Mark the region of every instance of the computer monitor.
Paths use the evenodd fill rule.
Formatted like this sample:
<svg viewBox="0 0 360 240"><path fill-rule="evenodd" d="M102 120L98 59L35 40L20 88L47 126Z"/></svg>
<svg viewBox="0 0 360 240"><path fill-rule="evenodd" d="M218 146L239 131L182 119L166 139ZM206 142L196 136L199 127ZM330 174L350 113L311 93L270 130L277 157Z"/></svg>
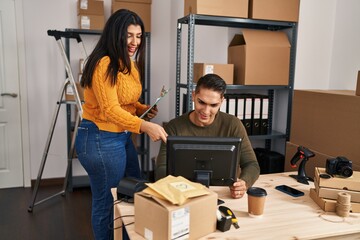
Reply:
<svg viewBox="0 0 360 240"><path fill-rule="evenodd" d="M230 186L237 178L237 168L242 138L224 137L209 137L187 136L168 136L167 141L167 174L175 176L181 176L191 181L201 183L208 187L209 186Z"/></svg>

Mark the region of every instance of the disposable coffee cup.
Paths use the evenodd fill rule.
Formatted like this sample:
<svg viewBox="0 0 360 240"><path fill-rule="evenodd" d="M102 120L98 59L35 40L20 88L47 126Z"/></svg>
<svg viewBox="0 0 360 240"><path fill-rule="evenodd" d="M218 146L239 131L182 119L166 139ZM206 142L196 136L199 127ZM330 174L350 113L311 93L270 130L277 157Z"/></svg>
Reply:
<svg viewBox="0 0 360 240"><path fill-rule="evenodd" d="M267 193L265 189L257 187L252 187L247 190L248 200L248 212L249 216L254 217L260 217L263 215L264 211L265 200L267 195Z"/></svg>

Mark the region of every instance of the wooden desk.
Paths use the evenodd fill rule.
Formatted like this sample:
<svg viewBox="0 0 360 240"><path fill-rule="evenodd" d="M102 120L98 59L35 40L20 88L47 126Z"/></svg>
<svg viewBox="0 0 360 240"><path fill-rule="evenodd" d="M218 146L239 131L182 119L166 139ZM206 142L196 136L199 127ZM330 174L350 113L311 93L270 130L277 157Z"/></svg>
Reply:
<svg viewBox="0 0 360 240"><path fill-rule="evenodd" d="M287 175L295 173L280 173L273 174L261 175L254 186L265 188L268 194L265 205L264 215L260 218L253 218L248 216L247 209L247 195L240 199L230 199L228 187L211 187L211 189L218 193L220 199L226 200L224 205L233 210L238 219L240 228L236 229L232 226L230 230L226 232L217 231L202 238L203 239L306 239L360 239L360 214L351 213L349 217L345 218L344 220L333 213L326 213L309 197L309 189L314 186L312 182L308 185L301 184ZM304 192L305 196L294 198L275 189L276 185L286 184ZM115 216L120 214L120 211L123 215L134 214L134 208L132 204L122 203L115 206ZM126 227L131 240L144 239L134 231L134 223ZM127 217L122 220L126 224L134 222L134 217ZM113 191L116 197L116 188Z"/></svg>

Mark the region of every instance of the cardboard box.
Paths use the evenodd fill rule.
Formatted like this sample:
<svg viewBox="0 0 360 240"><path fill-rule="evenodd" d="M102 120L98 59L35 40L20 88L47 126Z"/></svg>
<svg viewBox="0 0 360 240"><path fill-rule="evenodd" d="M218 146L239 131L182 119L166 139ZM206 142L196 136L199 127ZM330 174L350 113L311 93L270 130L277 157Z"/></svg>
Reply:
<svg viewBox="0 0 360 240"><path fill-rule="evenodd" d="M207 74L213 73L218 75L228 84L233 84L234 74L234 65L232 64L222 64L202 63L194 63L194 82L198 82L199 78Z"/></svg>
<svg viewBox="0 0 360 240"><path fill-rule="evenodd" d="M152 1L150 0L115 0L112 1L111 9L111 13L113 13L118 10L121 9L127 9L132 11L139 15L139 16L142 20L144 24L145 30L145 32L151 32L151 5Z"/></svg>
<svg viewBox="0 0 360 240"><path fill-rule="evenodd" d="M234 64L234 84L245 85L288 85L289 81L290 48L290 44L286 33L279 31L256 30L252 29L243 29L241 35L239 34L235 35L230 44L228 50L228 63Z"/></svg>
<svg viewBox="0 0 360 240"><path fill-rule="evenodd" d="M353 162L353 170L360 170L360 143L359 139L360 133L360 97L356 96L354 91L346 90L295 90L293 99L290 138L291 143L299 144L324 154L332 156L344 156Z"/></svg>
<svg viewBox="0 0 360 240"><path fill-rule="evenodd" d="M358 71L357 81L356 92L356 96L360 96L360 71Z"/></svg>
<svg viewBox="0 0 360 240"><path fill-rule="evenodd" d="M356 191L360 191L360 172L358 171L353 171L353 175L351 177L347 178L337 177L333 177L328 179L324 178L320 178L320 174L322 174L326 173L325 168L321 168L317 167L315 169L315 178L320 188L321 187L325 187L344 190Z"/></svg>
<svg viewBox="0 0 360 240"><path fill-rule="evenodd" d="M338 196L339 193L343 193L344 192L350 195L351 197L351 202L355 202L360 203L360 191L353 191L341 189L330 188L324 187L320 187L316 179L314 179L314 185L318 196L323 198L337 200Z"/></svg>
<svg viewBox="0 0 360 240"><path fill-rule="evenodd" d="M282 21L297 22L299 17L300 0L250 0L249 5L249 18L257 19L272 20Z"/></svg>
<svg viewBox="0 0 360 240"><path fill-rule="evenodd" d="M135 193L135 231L147 239L176 239L182 236L187 239L196 239L216 231L216 224L217 194L209 190L209 194L191 199L181 206L174 205L167 201L152 197L141 192Z"/></svg>
<svg viewBox="0 0 360 240"><path fill-rule="evenodd" d="M305 169L307 176L313 178L315 177L315 167L320 167L325 168L326 166L326 159L334 157L321 153L306 146L303 146L309 148L315 155L315 156L311 158L306 162ZM299 146L300 145L290 142L286 142L285 164L284 169L286 171L292 171L296 170L297 171L301 161L300 160L295 164L297 164L297 168L293 168L290 163L290 162L292 158L296 153Z"/></svg>
<svg viewBox="0 0 360 240"><path fill-rule="evenodd" d="M65 100L70 101L75 101L74 93L72 87L71 88L70 84L67 84L65 94ZM81 87L80 82L75 82L76 87L81 101L84 101L84 89Z"/></svg>
<svg viewBox="0 0 360 240"><path fill-rule="evenodd" d="M80 15L104 15L104 2L101 0L78 0L77 9L77 14Z"/></svg>
<svg viewBox="0 0 360 240"><path fill-rule="evenodd" d="M104 15L79 15L78 18L78 23L79 29L85 29L98 30L102 30L104 27L105 23L105 19Z"/></svg>
<svg viewBox="0 0 360 240"><path fill-rule="evenodd" d="M318 196L315 189L311 187L310 192L310 196L313 201L323 210L326 212L334 212L336 211L336 207L337 201L335 200L323 198ZM360 203L351 203L351 210L349 210L353 213L360 213Z"/></svg>
<svg viewBox="0 0 360 240"><path fill-rule="evenodd" d="M248 16L248 4L249 6L248 0L184 0L184 15L186 16L190 14L215 15L213 16L226 16L230 17L247 18Z"/></svg>

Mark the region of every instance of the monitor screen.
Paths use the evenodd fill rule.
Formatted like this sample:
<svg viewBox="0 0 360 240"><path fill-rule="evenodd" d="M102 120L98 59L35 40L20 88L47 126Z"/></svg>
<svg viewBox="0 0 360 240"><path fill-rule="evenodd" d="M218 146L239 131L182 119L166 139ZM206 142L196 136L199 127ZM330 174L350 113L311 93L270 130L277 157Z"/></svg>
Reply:
<svg viewBox="0 0 360 240"><path fill-rule="evenodd" d="M201 183L207 186L230 186L237 179L236 175L241 143L241 138L217 137L180 136L168 136L167 141L167 175L181 176L191 181Z"/></svg>

